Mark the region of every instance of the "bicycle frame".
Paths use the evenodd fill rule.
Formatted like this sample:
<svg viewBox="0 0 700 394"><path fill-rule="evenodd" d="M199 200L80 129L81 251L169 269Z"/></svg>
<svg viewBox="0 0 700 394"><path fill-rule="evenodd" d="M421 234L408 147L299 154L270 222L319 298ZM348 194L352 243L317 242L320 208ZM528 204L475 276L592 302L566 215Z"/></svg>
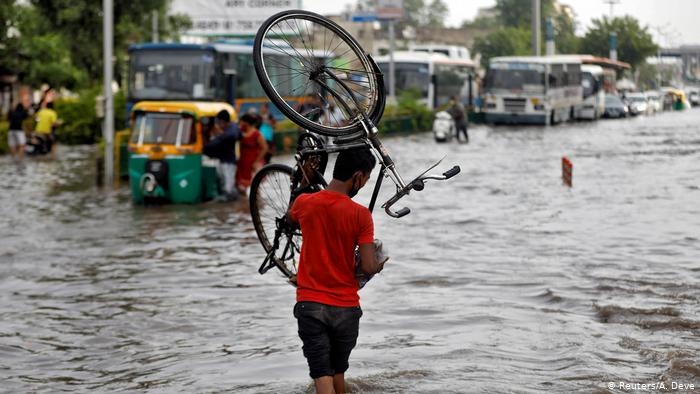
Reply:
<svg viewBox="0 0 700 394"><path fill-rule="evenodd" d="M397 218L402 217L410 213L410 209L405 207L397 211L392 211L391 207L400 199L409 194L411 190L422 190L426 179L446 180L460 172L460 168L456 166L439 176L424 176L427 171L407 184L395 167L394 162L378 137L378 129L369 116L365 113L349 87L339 78L322 64L317 71L311 74L310 79L326 89L343 106L347 113L355 112L343 101L341 96L321 79L322 75L331 78L348 93L359 113L356 119L362 127L362 132L347 136L335 138L335 142L341 144L341 148L336 150L353 149L352 145L343 147L343 143L360 140L363 147L367 141L376 153L380 163L380 175L375 186L370 205L370 211L372 211L377 198L381 181L386 173L397 188L396 194L381 206L388 215ZM372 58L368 58L378 76L380 88L383 89L383 75ZM439 162L432 166L429 170L436 166Z"/></svg>

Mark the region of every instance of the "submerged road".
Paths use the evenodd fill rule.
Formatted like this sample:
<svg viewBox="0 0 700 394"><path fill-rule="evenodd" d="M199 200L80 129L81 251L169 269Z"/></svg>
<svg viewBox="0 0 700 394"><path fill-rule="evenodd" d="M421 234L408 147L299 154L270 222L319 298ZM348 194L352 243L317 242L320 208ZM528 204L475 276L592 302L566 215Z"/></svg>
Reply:
<svg viewBox="0 0 700 394"><path fill-rule="evenodd" d="M629 392L640 384L700 385L700 109L624 120L539 127L471 127L469 144L436 144L429 133L384 140L405 179L447 154L442 170L459 163L463 172L448 182L428 184L425 190L401 200L413 213L399 220L375 211L376 232L392 256L385 270L360 293L364 310L357 349L351 355L350 390L363 393L572 392ZM28 160L22 169L0 156L0 381L5 392L108 392L191 393L200 392L271 393L306 392L311 387L292 312L295 291L275 272L256 274L263 255L251 224L246 203L151 207L132 206L127 186L110 192L94 187L94 147L61 147L58 161ZM573 189L561 185L561 156L567 156L573 163ZM357 198L367 202L369 187ZM385 186L382 195L385 200L392 190Z"/></svg>

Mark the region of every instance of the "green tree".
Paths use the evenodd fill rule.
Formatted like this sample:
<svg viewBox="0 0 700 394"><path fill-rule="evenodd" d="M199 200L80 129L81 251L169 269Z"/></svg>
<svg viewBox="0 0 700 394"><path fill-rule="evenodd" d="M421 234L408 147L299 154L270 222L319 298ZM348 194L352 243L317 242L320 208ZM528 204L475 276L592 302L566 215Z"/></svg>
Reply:
<svg viewBox="0 0 700 394"><path fill-rule="evenodd" d="M562 12L554 16L553 18L555 33L555 44L557 53L568 54L575 54L579 53L580 41L580 37L576 36L575 32L576 30L576 21L567 14Z"/></svg>
<svg viewBox="0 0 700 394"><path fill-rule="evenodd" d="M443 27L446 25L444 23L447 18L449 14L449 10L446 4L441 0L433 0L430 4L426 9L427 25L431 27Z"/></svg>
<svg viewBox="0 0 700 394"><path fill-rule="evenodd" d="M610 19L606 18L592 20L592 25L581 40L581 51L584 53L589 53L593 55L605 57L609 56L609 38L611 32L616 32L618 45L617 49L618 55L618 59L630 63L634 69L644 63L646 58L655 54L658 49L658 45L654 41L647 27L640 26L639 21L631 16L627 16Z"/></svg>
<svg viewBox="0 0 700 394"><path fill-rule="evenodd" d="M71 89L82 84L86 81L86 74L75 66L72 61L66 39L61 34L51 31L32 6L20 4L14 4L13 8L14 12L12 22L13 32L0 51L2 53L3 65L18 76L21 82L37 87L43 83L48 83L54 86L63 86Z"/></svg>
<svg viewBox="0 0 700 394"><path fill-rule="evenodd" d="M496 27L500 24L497 18L487 17L478 17L473 20L465 20L461 23L461 27L464 28L489 29Z"/></svg>
<svg viewBox="0 0 700 394"><path fill-rule="evenodd" d="M530 29L532 22L531 23L532 8L531 1L515 0L497 0L496 5L502 25L506 27L525 28ZM556 15L554 4L554 0L541 0L541 10L540 14L542 18L542 26L544 26L544 20L548 17Z"/></svg>
<svg viewBox="0 0 700 394"><path fill-rule="evenodd" d="M489 34L484 37L479 37L474 40L473 52L481 54L481 63L482 67L486 68L490 58L498 56L523 55L529 55L531 52L531 31L524 29L511 27L507 27L496 31Z"/></svg>
<svg viewBox="0 0 700 394"><path fill-rule="evenodd" d="M66 43L72 64L86 73L86 84L95 84L100 82L102 75L102 2L91 0L29 0L37 11L41 20L41 26L46 29L43 33L52 32L61 35ZM172 19L172 23L165 23L169 0L145 0L137 2L125 0L114 0L114 51L116 58L115 76L119 78L120 71L125 69L124 62L128 45L135 42L150 40L152 11L157 11L159 16L159 35L165 39L177 34L179 29L187 26L188 19L178 16Z"/></svg>
<svg viewBox="0 0 700 394"><path fill-rule="evenodd" d="M405 0L403 1L405 13L404 19L399 23L400 28L402 29L407 26L424 26L427 22L427 15L426 6L424 0Z"/></svg>
<svg viewBox="0 0 700 394"><path fill-rule="evenodd" d="M520 48L524 42L519 41L524 38L524 31L529 32L528 44L531 49L532 9L531 1L515 0L496 0L497 21L487 17L462 24L466 27L488 28L498 24L507 28L518 29L518 41L511 46L505 45L501 48L484 48L485 39L480 41L479 46L488 53L493 53L497 55L504 55L513 54L514 48ZM541 0L541 13L542 42L544 44L546 23L547 18L552 18L554 23L556 49L558 53L578 53L580 39L576 35L576 22L568 11L570 9L564 6L555 7L555 0ZM532 54L530 50L521 54ZM498 53L502 49L508 50L506 52ZM500 33L495 35L500 38Z"/></svg>

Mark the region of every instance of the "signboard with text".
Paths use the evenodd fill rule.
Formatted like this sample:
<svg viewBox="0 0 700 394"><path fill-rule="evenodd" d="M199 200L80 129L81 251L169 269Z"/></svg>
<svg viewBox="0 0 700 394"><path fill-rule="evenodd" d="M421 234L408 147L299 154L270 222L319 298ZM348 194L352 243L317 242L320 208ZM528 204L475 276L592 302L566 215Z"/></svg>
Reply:
<svg viewBox="0 0 700 394"><path fill-rule="evenodd" d="M379 20L400 20L404 18L404 9L403 0L377 0L376 9L376 14Z"/></svg>
<svg viewBox="0 0 700 394"><path fill-rule="evenodd" d="M193 24L192 29L184 33L188 35L209 36L227 36L254 35L263 22L271 15L285 10L301 8L301 0L173 0L170 7L171 13L187 14L192 20Z"/></svg>

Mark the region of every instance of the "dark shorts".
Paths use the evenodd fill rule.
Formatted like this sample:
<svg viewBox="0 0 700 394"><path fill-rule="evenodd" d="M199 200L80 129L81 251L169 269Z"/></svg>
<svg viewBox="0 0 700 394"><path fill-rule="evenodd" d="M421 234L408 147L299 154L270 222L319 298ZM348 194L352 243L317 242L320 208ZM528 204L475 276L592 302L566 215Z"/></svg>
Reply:
<svg viewBox="0 0 700 394"><path fill-rule="evenodd" d="M310 302L298 302L294 308L294 315L298 321L298 333L303 343L303 353L307 360L310 371L310 376L314 379L325 376L332 376L336 374L343 373L348 369L348 360L351 352L356 344L359 328L359 320L362 315L361 307L339 307Z"/></svg>

